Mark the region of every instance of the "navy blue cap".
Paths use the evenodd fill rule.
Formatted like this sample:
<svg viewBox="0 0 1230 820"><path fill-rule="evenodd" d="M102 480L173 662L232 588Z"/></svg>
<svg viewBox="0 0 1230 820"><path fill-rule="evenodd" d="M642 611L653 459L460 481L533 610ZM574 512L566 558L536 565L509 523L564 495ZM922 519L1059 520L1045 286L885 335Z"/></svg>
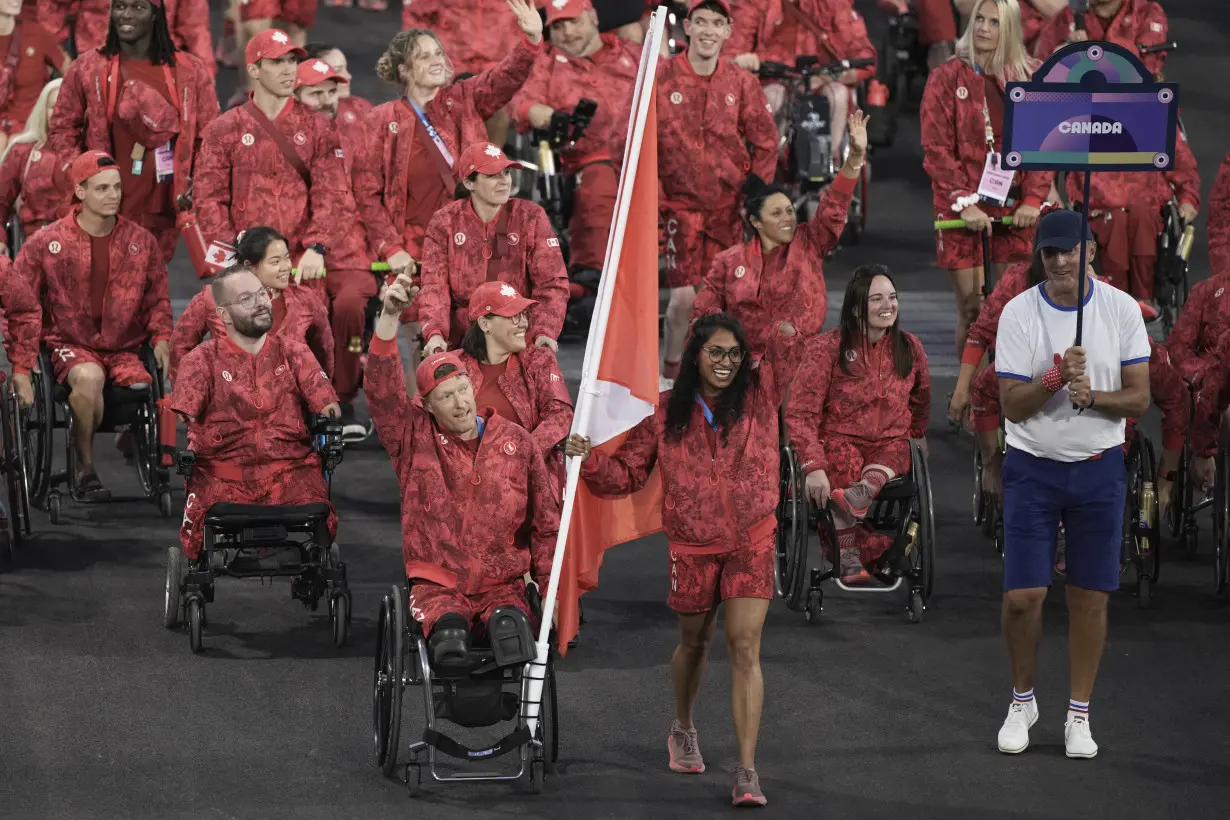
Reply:
<svg viewBox="0 0 1230 820"><path fill-rule="evenodd" d="M1053 248L1065 252L1070 251L1079 244L1082 233L1083 218L1081 213L1069 210L1057 210L1044 215L1037 225L1035 245L1036 249ZM1085 223L1083 235L1086 241L1094 241L1094 236Z"/></svg>

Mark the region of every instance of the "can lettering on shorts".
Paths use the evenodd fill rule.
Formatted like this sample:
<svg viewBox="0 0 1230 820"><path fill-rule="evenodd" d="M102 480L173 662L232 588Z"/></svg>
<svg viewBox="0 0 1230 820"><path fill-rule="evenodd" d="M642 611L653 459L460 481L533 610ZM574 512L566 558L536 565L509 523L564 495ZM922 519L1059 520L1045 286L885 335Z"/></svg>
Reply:
<svg viewBox="0 0 1230 820"><path fill-rule="evenodd" d="M668 270L677 270L677 248L675 237L678 232L678 223L677 219L673 217L667 220L665 228L666 237L665 250L665 263Z"/></svg>

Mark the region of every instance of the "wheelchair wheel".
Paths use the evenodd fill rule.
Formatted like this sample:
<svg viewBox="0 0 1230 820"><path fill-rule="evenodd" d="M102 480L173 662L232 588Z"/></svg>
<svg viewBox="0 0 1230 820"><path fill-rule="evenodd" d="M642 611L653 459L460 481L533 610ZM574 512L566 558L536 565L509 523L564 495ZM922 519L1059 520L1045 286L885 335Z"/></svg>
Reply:
<svg viewBox="0 0 1230 820"><path fill-rule="evenodd" d="M1125 537L1126 559L1132 562L1136 571L1136 591L1140 608L1149 608L1152 602L1152 588L1158 579L1160 568L1160 552L1158 548L1159 520L1155 453L1150 439L1138 432L1131 446L1129 458L1128 497Z"/></svg>
<svg viewBox="0 0 1230 820"><path fill-rule="evenodd" d="M387 777L393 777L396 771L401 727L402 695L404 686L403 667L406 655L405 609L401 589L395 586L391 595L386 595L383 600L378 620L373 692L373 730L376 763Z"/></svg>
<svg viewBox="0 0 1230 820"><path fill-rule="evenodd" d="M201 599L197 597L193 597L188 601L186 610L191 652L198 654L203 650L203 641L202 632L204 624L204 605Z"/></svg>
<svg viewBox="0 0 1230 820"><path fill-rule="evenodd" d="M984 490L982 474L983 460L981 449L975 441L974 452L974 485L973 496L974 524L983 528L983 535L987 535L985 525L988 517L987 512L987 502Z"/></svg>
<svg viewBox="0 0 1230 820"><path fill-rule="evenodd" d="M12 545L20 546L23 538L31 534L29 499L29 492L23 455L24 449L22 438L22 413L15 392L6 388L0 404L0 422L3 428L3 443L2 466L6 480L9 504L7 510Z"/></svg>
<svg viewBox="0 0 1230 820"><path fill-rule="evenodd" d="M343 590L334 593L330 599L330 618L332 629L334 646L338 648L344 647L348 642L351 617L351 597L348 591Z"/></svg>
<svg viewBox="0 0 1230 820"><path fill-rule="evenodd" d="M23 426L22 453L30 504L35 507L43 507L51 485L55 418L54 387L50 354L45 351L39 357L39 368L31 376L35 402L27 412Z"/></svg>
<svg viewBox="0 0 1230 820"><path fill-rule="evenodd" d="M791 611L799 611L803 605L803 591L806 568L808 537L808 505L803 475L792 447L785 445L781 451L779 491L778 530L776 545L775 579L778 595L784 600Z"/></svg>
<svg viewBox="0 0 1230 820"><path fill-rule="evenodd" d="M1224 441L1216 457L1216 477L1214 491L1214 508L1213 512L1215 553L1215 594L1219 597L1225 596L1230 580L1230 508L1230 459L1225 455L1226 450Z"/></svg>
<svg viewBox="0 0 1230 820"><path fill-rule="evenodd" d="M169 629L173 629L180 625L180 619L183 608L183 596L182 587L185 575L184 558L182 551L178 546L168 547L167 554L166 578L164 610L164 626Z"/></svg>
<svg viewBox="0 0 1230 820"><path fill-rule="evenodd" d="M932 487L929 475L929 465L920 445L914 444L912 448L912 469L918 493L917 502L917 512L919 559L920 563L919 570L922 583L922 596L923 604L929 602L933 593L936 552L935 520Z"/></svg>

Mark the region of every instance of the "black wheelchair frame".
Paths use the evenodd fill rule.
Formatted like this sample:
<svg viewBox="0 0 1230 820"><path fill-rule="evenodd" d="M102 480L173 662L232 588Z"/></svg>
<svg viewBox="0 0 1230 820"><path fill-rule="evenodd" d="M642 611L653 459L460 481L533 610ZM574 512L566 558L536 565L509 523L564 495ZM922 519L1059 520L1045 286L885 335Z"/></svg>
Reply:
<svg viewBox="0 0 1230 820"><path fill-rule="evenodd" d="M984 537L991 539L998 553L1002 556L1004 547L1004 535L1001 502L995 504L992 497L983 486L982 473L984 462L979 442L974 441L974 491L973 496L974 524L980 527ZM998 432L998 453L1001 463L1006 453L1005 432L1001 416Z"/></svg>
<svg viewBox="0 0 1230 820"><path fill-rule="evenodd" d="M11 561L14 547L20 547L24 540L32 534L30 483L27 459L25 455L27 444L23 419L27 412L21 408L15 391L9 380L5 380L0 398L0 426L2 430L3 452L0 457L6 484L8 504L4 508L5 527L0 532L0 566L6 565Z"/></svg>
<svg viewBox="0 0 1230 820"><path fill-rule="evenodd" d="M51 352L44 346L39 355L38 366L31 376L35 399L34 406L29 411L17 414L17 436L23 441L22 458L35 460L26 464L30 505L45 509L53 526L61 522L62 497L58 488L63 485L71 486L76 470L76 453L73 444L74 418L68 403L70 391L67 385L54 383ZM152 376L148 388L135 389L119 387L109 383L104 387L104 418L96 433L132 432L136 443L134 459L145 499L156 502L164 519L171 515L169 453L163 453L160 442L158 404L164 393L162 378L151 347L145 345L141 351L142 362ZM65 430L65 469L53 473L55 430Z"/></svg>
<svg viewBox="0 0 1230 820"><path fill-rule="evenodd" d="M375 761L386 777L396 777L401 750L410 754L401 768L410 797L421 793L423 763L431 779L438 782L481 781L527 781L531 792L541 793L546 776L555 776L559 748L555 668L555 634L552 630L551 647L545 665L536 661L508 666L496 665L491 647L476 642L471 651L473 662L465 675L440 674L431 664L428 644L417 621L409 616L408 583L394 586L383 598L378 619L373 685L373 733ZM474 750L440 732L436 721L445 720L463 728L483 728L515 720L516 727L492 745ZM473 763L514 753L518 755L519 765L514 773L490 773L465 770L442 774L437 770L438 754ZM402 744L402 699L408 686L420 686L424 701L424 729L420 740ZM544 681L536 731L531 735L525 711L532 677ZM535 620L541 617L542 603L536 589L527 588L527 602Z"/></svg>
<svg viewBox="0 0 1230 820"><path fill-rule="evenodd" d="M340 549L330 538L327 527L330 506L324 502L301 505L256 505L222 502L209 507L203 522L203 543L201 555L195 563L187 561L179 545L167 548L164 625L171 630L186 622L193 654L203 651L203 630L207 625L206 604L214 602L214 584L219 577L248 578L291 578L291 597L316 612L321 598L327 595L334 646L341 648L348 641L351 618L351 594L348 587L346 566L340 559ZM331 474L342 461L344 447L341 422L321 416L309 419L313 440L313 451L321 457L327 487L331 485ZM189 449L176 454L176 472L187 477L195 470L196 454Z"/></svg>
<svg viewBox="0 0 1230 820"><path fill-rule="evenodd" d="M1159 579L1161 565L1159 500L1157 493L1157 464L1153 442L1137 427L1129 442L1126 457L1126 495L1121 556L1121 572L1131 565L1135 572L1135 592L1140 609L1151 608L1153 587Z"/></svg>
<svg viewBox="0 0 1230 820"><path fill-rule="evenodd" d="M1165 477L1173 482L1170 507L1164 512L1167 531L1171 538L1177 540L1180 549L1188 560L1194 560L1198 552L1199 540L1199 526L1196 519L1198 513L1213 504L1213 495L1209 494L1197 500L1195 486L1190 473L1194 456L1191 441L1192 427L1189 423L1185 431L1184 445L1181 451L1179 463L1173 474ZM1189 417L1194 416L1197 392L1188 387Z"/></svg>
<svg viewBox="0 0 1230 820"><path fill-rule="evenodd" d="M1177 200L1172 199L1165 205L1163 213L1163 228L1157 239L1157 258L1155 270L1154 293L1160 309L1163 335L1168 335L1173 328L1190 292L1189 271L1189 260L1194 241L1195 225L1185 225L1179 213Z"/></svg>
<svg viewBox="0 0 1230 820"><path fill-rule="evenodd" d="M1230 458L1227 454L1230 443L1230 424L1227 419L1227 414L1223 413L1219 426L1218 447L1213 498L1213 521L1215 552L1215 593L1218 598L1225 598L1230 590Z"/></svg>
<svg viewBox="0 0 1230 820"><path fill-rule="evenodd" d="M832 579L839 588L853 593L893 593L906 584L906 616L910 623L920 623L933 591L936 541L932 492L927 461L919 444L911 443L911 469L909 474L896 477L884 486L873 503L864 522L877 531L893 536L893 545L878 561L879 570L873 574L883 585L876 587L850 587L840 580L836 536L830 510L815 510L807 497L803 475L795 449L788 443L781 447L780 486L775 571L776 591L791 611L803 611L808 623L818 623L823 607L823 582ZM808 568L812 532L820 526L833 549L833 561L826 561L822 543L817 567Z"/></svg>

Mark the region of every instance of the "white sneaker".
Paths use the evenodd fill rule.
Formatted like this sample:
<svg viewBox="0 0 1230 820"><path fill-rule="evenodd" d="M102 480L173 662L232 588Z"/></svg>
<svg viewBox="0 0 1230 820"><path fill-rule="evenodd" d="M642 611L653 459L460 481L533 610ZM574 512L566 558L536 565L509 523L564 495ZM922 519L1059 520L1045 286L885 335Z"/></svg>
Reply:
<svg viewBox="0 0 1230 820"><path fill-rule="evenodd" d="M1077 759L1091 759L1097 757L1098 747L1092 737L1089 721L1087 716L1074 717L1070 716L1065 725L1065 744L1067 757Z"/></svg>
<svg viewBox="0 0 1230 820"><path fill-rule="evenodd" d="M998 747L1001 752L1007 754L1019 754L1026 750L1030 743L1029 730L1038 720L1038 709L1035 699L1025 703L1014 700L998 735Z"/></svg>
<svg viewBox="0 0 1230 820"><path fill-rule="evenodd" d="M669 379L663 376L659 376L659 388L660 392L668 391L673 389L675 379Z"/></svg>

